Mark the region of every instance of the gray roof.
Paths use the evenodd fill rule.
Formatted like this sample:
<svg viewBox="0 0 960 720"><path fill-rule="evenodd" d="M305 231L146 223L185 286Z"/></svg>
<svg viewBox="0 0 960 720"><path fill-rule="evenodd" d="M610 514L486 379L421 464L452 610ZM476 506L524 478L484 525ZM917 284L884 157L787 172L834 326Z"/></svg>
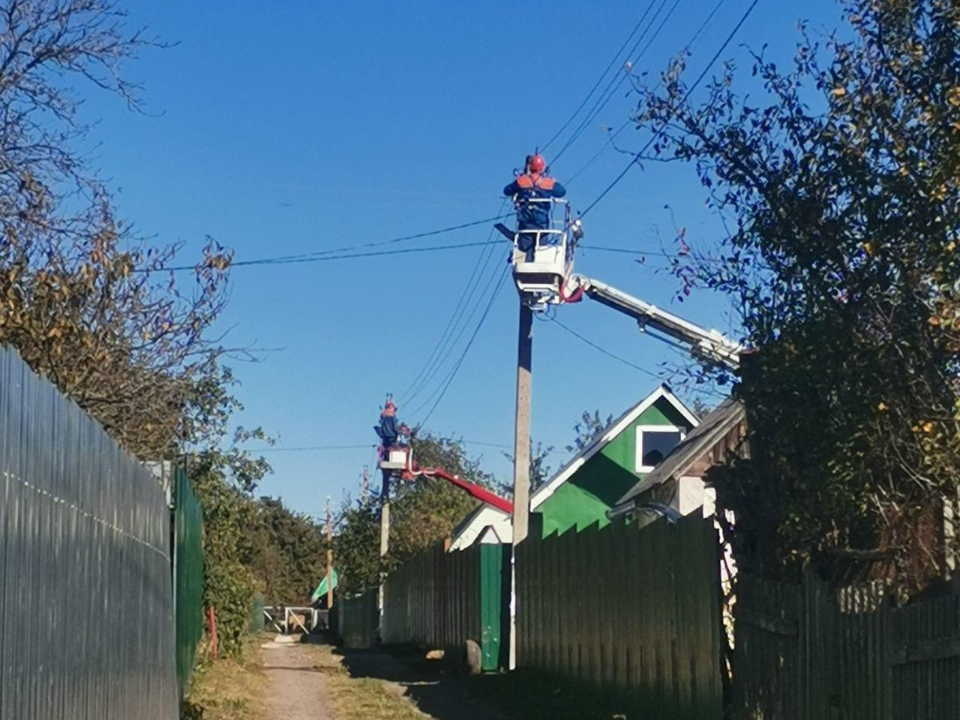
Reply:
<svg viewBox="0 0 960 720"><path fill-rule="evenodd" d="M630 502L650 489L672 479L682 477L701 458L745 418L744 410L740 402L732 398L727 398L716 408L705 416L700 424L680 443L671 452L658 466L635 485L617 502L617 506Z"/></svg>

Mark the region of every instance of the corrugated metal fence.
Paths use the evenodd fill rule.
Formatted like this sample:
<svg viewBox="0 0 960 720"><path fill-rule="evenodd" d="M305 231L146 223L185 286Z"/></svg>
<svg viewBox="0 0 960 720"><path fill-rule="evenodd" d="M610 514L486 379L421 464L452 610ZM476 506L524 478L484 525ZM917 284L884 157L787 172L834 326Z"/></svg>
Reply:
<svg viewBox="0 0 960 720"><path fill-rule="evenodd" d="M460 658L467 640L475 641L481 649L481 669L489 671L504 667L508 658L501 651L501 638L507 638L509 571L509 547L498 544L476 544L463 550L447 552L447 543L442 543L412 558L388 576L384 587L383 641L388 644L412 643L422 647L444 650L450 658Z"/></svg>
<svg viewBox="0 0 960 720"><path fill-rule="evenodd" d="M846 720L956 720L960 715L960 596L951 596L894 609L884 598L882 589L872 585L833 590L808 572L801 586L764 581L745 575L738 579L733 694L733 717L737 720L819 720L823 718L842 718Z"/></svg>
<svg viewBox="0 0 960 720"><path fill-rule="evenodd" d="M379 617L378 602L378 589L374 588L354 597L342 598L335 604L337 621L337 632L345 649L368 649L374 646Z"/></svg>
<svg viewBox="0 0 960 720"><path fill-rule="evenodd" d="M414 643L421 646L451 651L461 650L466 639L480 640L480 594L479 545L460 551L446 552L442 543L408 560L404 565L390 573L384 588L384 618L383 641L388 644Z"/></svg>
<svg viewBox="0 0 960 720"><path fill-rule="evenodd" d="M633 698L632 703L645 718L695 718L705 720L723 717L723 697L720 661L721 655L718 539L711 520L689 515L672 524L662 519L641 529L619 521L601 530L595 525L578 533L571 531L543 539L536 525L516 551L518 665Z"/></svg>
<svg viewBox="0 0 960 720"><path fill-rule="evenodd" d="M203 633L203 558L202 535L202 509L193 491L185 471L180 467L174 474L174 570L176 639L176 668L181 696L187 691L195 662L197 646Z"/></svg>
<svg viewBox="0 0 960 720"><path fill-rule="evenodd" d="M177 687L173 647L174 633L170 556L170 514L163 490L149 470L121 450L98 425L58 393L52 385L33 374L13 351L0 347L0 468L2 472L0 515L0 715L3 720L127 720L171 720L177 716Z"/></svg>

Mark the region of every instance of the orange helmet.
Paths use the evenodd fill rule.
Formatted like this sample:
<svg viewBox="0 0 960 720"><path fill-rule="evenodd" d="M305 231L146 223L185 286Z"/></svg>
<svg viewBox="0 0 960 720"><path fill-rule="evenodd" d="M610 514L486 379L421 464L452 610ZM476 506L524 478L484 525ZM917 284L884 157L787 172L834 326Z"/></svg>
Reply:
<svg viewBox="0 0 960 720"><path fill-rule="evenodd" d="M536 173L542 173L545 168L545 160L540 154L535 154L530 156L528 164L529 171Z"/></svg>

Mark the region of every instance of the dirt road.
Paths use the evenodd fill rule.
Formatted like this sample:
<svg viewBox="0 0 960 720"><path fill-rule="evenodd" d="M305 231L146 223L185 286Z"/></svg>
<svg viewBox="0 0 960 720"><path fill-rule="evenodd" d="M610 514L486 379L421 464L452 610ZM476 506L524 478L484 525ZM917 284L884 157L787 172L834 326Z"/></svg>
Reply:
<svg viewBox="0 0 960 720"><path fill-rule="evenodd" d="M309 645L270 642L261 647L264 671L269 681L269 693L267 701L267 720L336 720L333 712L331 694L324 672L338 672L338 663L333 662L332 667L324 667L323 656Z"/></svg>

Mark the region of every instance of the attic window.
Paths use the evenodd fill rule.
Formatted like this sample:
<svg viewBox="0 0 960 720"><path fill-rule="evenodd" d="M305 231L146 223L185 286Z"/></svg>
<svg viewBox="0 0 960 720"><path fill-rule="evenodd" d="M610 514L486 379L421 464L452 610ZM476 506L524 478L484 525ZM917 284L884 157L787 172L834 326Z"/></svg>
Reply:
<svg viewBox="0 0 960 720"><path fill-rule="evenodd" d="M684 429L673 426L656 425L656 426L637 426L636 459L636 472L651 472L685 437Z"/></svg>

